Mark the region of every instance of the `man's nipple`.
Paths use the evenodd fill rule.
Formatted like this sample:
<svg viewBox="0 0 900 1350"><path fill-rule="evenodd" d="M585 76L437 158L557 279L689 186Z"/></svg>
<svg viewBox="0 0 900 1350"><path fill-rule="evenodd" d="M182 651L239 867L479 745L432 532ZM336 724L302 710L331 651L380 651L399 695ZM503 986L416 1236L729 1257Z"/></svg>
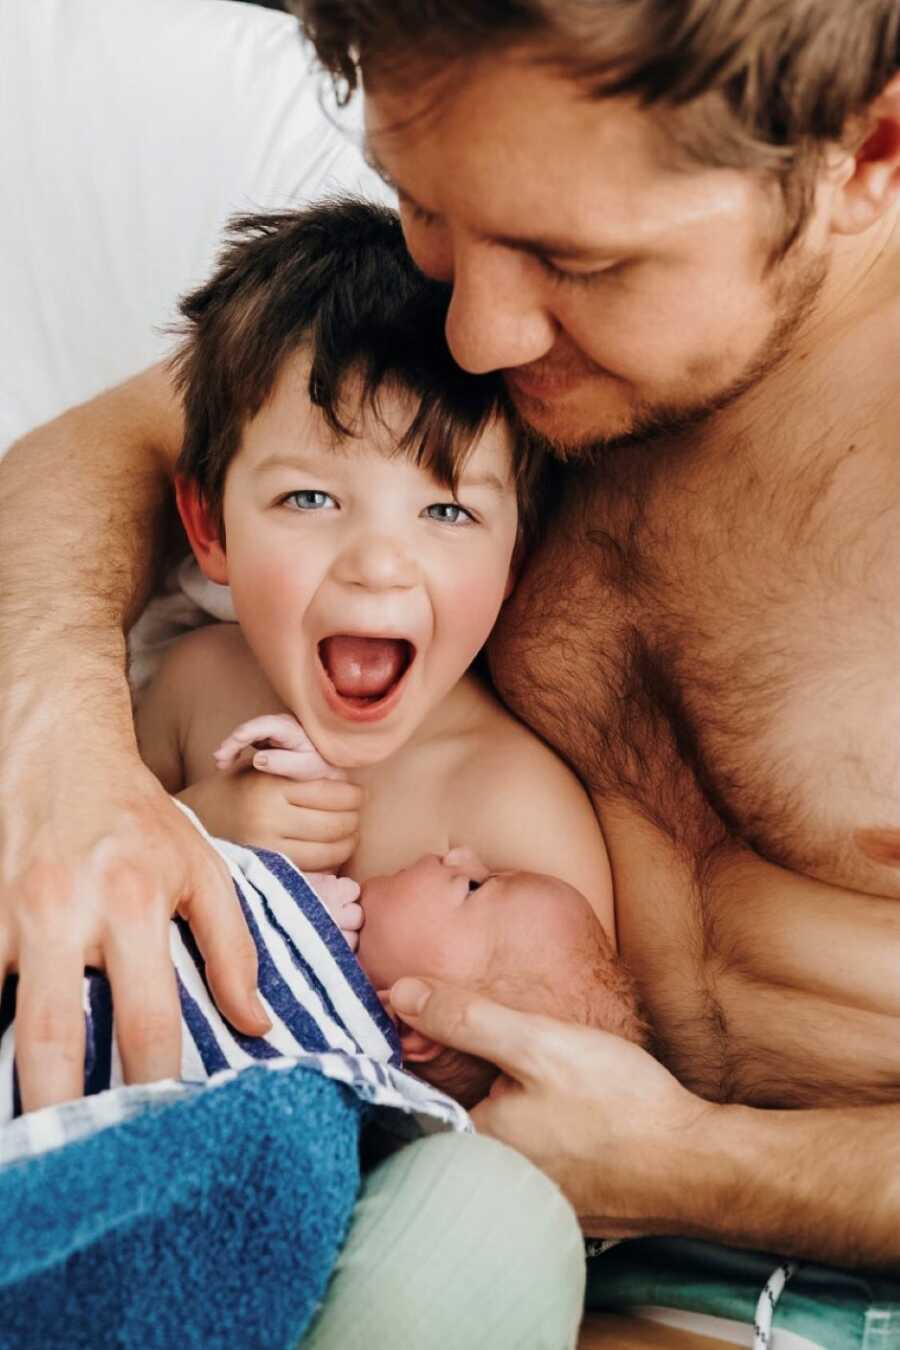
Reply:
<svg viewBox="0 0 900 1350"><path fill-rule="evenodd" d="M884 866L900 868L900 829L878 828L857 830L853 837L858 849L871 861Z"/></svg>

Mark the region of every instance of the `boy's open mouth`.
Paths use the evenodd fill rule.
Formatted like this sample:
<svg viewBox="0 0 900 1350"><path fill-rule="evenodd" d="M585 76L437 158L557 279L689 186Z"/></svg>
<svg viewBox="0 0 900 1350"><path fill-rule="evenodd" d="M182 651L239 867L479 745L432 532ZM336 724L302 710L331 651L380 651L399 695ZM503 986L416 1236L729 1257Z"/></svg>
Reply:
<svg viewBox="0 0 900 1350"><path fill-rule="evenodd" d="M318 645L319 660L325 679L325 691L330 705L343 716L359 721L375 720L387 714L399 696L403 680L415 657L415 647L406 639L346 634L338 634L322 639Z"/></svg>

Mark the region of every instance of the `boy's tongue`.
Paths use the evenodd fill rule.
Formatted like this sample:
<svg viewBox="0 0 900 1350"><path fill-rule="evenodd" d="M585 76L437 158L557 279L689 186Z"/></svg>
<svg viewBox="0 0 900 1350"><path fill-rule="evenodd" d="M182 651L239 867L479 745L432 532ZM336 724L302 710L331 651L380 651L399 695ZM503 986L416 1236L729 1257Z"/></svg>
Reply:
<svg viewBox="0 0 900 1350"><path fill-rule="evenodd" d="M341 635L327 638L319 645L323 664L338 694L347 698L377 698L383 696L399 678L404 668L406 656L406 642L396 639Z"/></svg>

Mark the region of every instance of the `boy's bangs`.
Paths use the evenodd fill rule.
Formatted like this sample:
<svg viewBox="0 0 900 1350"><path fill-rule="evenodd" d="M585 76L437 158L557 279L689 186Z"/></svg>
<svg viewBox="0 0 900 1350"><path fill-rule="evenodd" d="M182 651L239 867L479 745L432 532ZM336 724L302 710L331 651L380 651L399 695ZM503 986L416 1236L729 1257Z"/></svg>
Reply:
<svg viewBox="0 0 900 1350"><path fill-rule="evenodd" d="M455 493L465 464L484 429L501 412L502 396L496 380L486 378L480 388L472 389L472 377L457 380L455 370L451 375L459 390L449 389L443 379L423 387L406 364L399 370L394 360L377 360L368 356L341 372L323 372L316 352L311 366L309 384L310 401L319 408L332 433L340 439L359 438L362 419L371 417L392 436L395 455L407 457ZM412 411L405 429L400 436L394 418L389 419L384 404L386 395L397 398ZM435 371L427 372L433 382Z"/></svg>

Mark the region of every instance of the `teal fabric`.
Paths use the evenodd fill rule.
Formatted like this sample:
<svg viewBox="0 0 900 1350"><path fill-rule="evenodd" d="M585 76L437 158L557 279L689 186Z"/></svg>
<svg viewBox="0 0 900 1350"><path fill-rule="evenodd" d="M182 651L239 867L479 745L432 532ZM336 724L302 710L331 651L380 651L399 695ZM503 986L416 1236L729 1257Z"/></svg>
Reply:
<svg viewBox="0 0 900 1350"><path fill-rule="evenodd" d="M771 1272L784 1258L764 1253L740 1251L713 1244L682 1239L649 1239L624 1243L588 1261L586 1304L589 1309L623 1311L643 1304L695 1311L752 1324L758 1297ZM772 1327L793 1331L827 1350L900 1350L900 1281L865 1272L854 1272L800 1262L778 1303Z"/></svg>

